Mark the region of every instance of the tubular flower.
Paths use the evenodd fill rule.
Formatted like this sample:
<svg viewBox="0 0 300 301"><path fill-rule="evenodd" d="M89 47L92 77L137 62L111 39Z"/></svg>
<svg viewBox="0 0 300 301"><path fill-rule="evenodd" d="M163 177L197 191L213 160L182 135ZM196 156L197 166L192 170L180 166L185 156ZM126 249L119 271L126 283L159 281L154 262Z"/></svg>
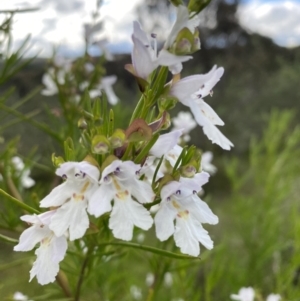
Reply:
<svg viewBox="0 0 300 301"><path fill-rule="evenodd" d="M157 49L155 36L153 34L153 47L151 46L151 42L148 38L146 34L142 29L139 23L136 20L134 23L134 30L132 38L134 44L132 54L132 62L135 73L135 75L146 80L151 73L159 66L166 66L172 68L172 66L180 64L192 58L191 56L178 56L171 53L164 49L163 49L157 54Z"/></svg>
<svg viewBox="0 0 300 301"><path fill-rule="evenodd" d="M198 256L200 252L199 242L209 249L213 249L213 243L207 231L202 227L201 223L218 224L218 217L214 215L208 205L199 198L196 192L200 191L202 186L208 181L209 175L203 172L196 175L191 179L185 178L181 178L179 182L175 181L170 182L162 188L161 193L162 202L154 220L155 224L157 237L162 241L167 240L172 234L176 244L180 249L182 253L188 254L194 256ZM174 219L176 222L176 226L174 226Z"/></svg>
<svg viewBox="0 0 300 301"><path fill-rule="evenodd" d="M61 236L65 231L69 230L69 235L71 241L82 237L89 226L89 222L88 215L86 211L90 197L98 187L99 170L94 166L84 161L82 162L68 162L64 163L57 169L56 174L67 180L66 181L52 190L50 194L43 199L40 203L40 207L59 207L51 219L49 227L55 234L57 236Z"/></svg>
<svg viewBox="0 0 300 301"><path fill-rule="evenodd" d="M140 168L140 166L130 161L123 162L119 160L115 160L108 166L104 169L98 190L94 193L89 203L88 211L89 213L98 217L107 212L111 211L109 222L109 228L112 230L115 237L121 239L128 241L132 239L133 233L133 227L136 226L144 230L148 230L152 226L153 222L151 215L140 203L153 202L155 195L151 187L148 183L139 180L137 175ZM111 201L114 200L114 204L112 208Z"/></svg>
<svg viewBox="0 0 300 301"><path fill-rule="evenodd" d="M27 251L32 250L37 243L40 243L40 247L35 251L37 258L30 272L30 281L36 276L39 283L43 285L56 281L54 280L59 270L59 262L63 260L67 249L67 240L63 233L61 236L56 236L55 234L49 227L52 217L57 213L53 210L39 215L25 215L21 217L22 220L32 225L22 233L19 240L19 244L14 247L14 251Z"/></svg>
<svg viewBox="0 0 300 301"><path fill-rule="evenodd" d="M212 93L212 89L224 73L224 68L214 66L209 73L190 76L184 78L173 84L170 90L170 94L175 97L184 105L188 106L191 110L198 124L203 127L204 134L213 142L217 144L226 150L230 150L233 145L219 130L216 125L222 126L224 123L211 107L201 98L203 98Z"/></svg>

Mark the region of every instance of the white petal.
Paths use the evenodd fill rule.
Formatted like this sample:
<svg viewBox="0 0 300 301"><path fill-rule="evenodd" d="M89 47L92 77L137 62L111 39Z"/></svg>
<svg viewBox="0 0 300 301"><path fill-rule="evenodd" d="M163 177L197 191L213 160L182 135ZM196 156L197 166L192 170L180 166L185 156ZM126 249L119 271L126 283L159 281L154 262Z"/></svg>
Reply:
<svg viewBox="0 0 300 301"><path fill-rule="evenodd" d="M66 237L64 236L60 236L62 237L53 237L52 240L52 253L52 261L55 262L59 262L63 260L65 256L68 246Z"/></svg>
<svg viewBox="0 0 300 301"><path fill-rule="evenodd" d="M113 200L114 191L111 186L112 185L108 185L102 184L94 193L90 199L89 201L88 208L88 212L93 215L97 217L101 216L102 215L107 212L111 211L112 207L111 204L112 198Z"/></svg>
<svg viewBox="0 0 300 301"><path fill-rule="evenodd" d="M109 222L109 228L113 230L113 233L116 238L122 239L128 241L132 239L133 231L133 227L134 225L144 230L148 230L152 226L153 222L152 218L148 210L138 203L134 201L129 198L125 200L115 200L114 206L111 215Z"/></svg>
<svg viewBox="0 0 300 301"><path fill-rule="evenodd" d="M107 76L102 78L100 88L104 89L108 99L108 102L112 105L113 105L117 104L118 100L119 100L114 91L112 88L112 85L116 82L117 78L117 77L113 75L111 76Z"/></svg>
<svg viewBox="0 0 300 301"><path fill-rule="evenodd" d="M33 266L30 272L30 281L32 280L35 275L39 284L44 285L55 281L56 276L59 271L59 263L52 260L52 247L46 244L41 244L41 246L34 252L37 256L37 258L33 265Z"/></svg>
<svg viewBox="0 0 300 301"><path fill-rule="evenodd" d="M212 142L217 144L221 147L226 150L229 150L234 146L230 140L223 135L215 125L211 124L208 124L203 127L204 134L212 141Z"/></svg>
<svg viewBox="0 0 300 301"><path fill-rule="evenodd" d="M156 142L150 150L149 154L159 158L163 155L170 151L172 149L173 149L175 145L177 145L179 137L183 134L183 129L179 129L166 134L160 135L160 136Z"/></svg>
<svg viewBox="0 0 300 301"><path fill-rule="evenodd" d="M70 198L74 190L72 189L73 187L74 186L66 181L53 189L45 198L41 200L40 205L40 207L44 208L61 206L63 204Z"/></svg>
<svg viewBox="0 0 300 301"><path fill-rule="evenodd" d="M14 251L28 251L33 249L35 245L51 234L51 230L46 226L34 225L25 230L24 230L19 239L19 244L14 247Z"/></svg>
<svg viewBox="0 0 300 301"><path fill-rule="evenodd" d="M224 123L215 112L212 108L201 99L197 100L190 100L189 105L192 112L195 118L195 119L199 125L204 126L209 123L216 125L224 125Z"/></svg>
<svg viewBox="0 0 300 301"><path fill-rule="evenodd" d="M151 55L148 48L138 39L133 36L132 35L132 39L134 44L132 52L132 63L134 67L136 74L140 77L146 80L148 76L152 71L158 67L158 66L157 62L153 62L152 59Z"/></svg>
<svg viewBox="0 0 300 301"><path fill-rule="evenodd" d="M175 40L179 31L183 28L187 26L189 19L189 13L187 7L180 5L177 9L177 15L176 20L168 37L165 43L164 47L167 49L171 47Z"/></svg>
<svg viewBox="0 0 300 301"><path fill-rule="evenodd" d="M175 229L174 224L174 220L176 215L176 211L171 209L165 202L162 202L160 207L154 219L155 227L156 231L156 235L159 240L164 241L168 239L174 233Z"/></svg>
<svg viewBox="0 0 300 301"><path fill-rule="evenodd" d="M181 177L180 179L180 183L182 183L184 187L193 191L199 192L202 188L202 186L208 182L210 175L206 172L202 172L195 174L196 175L192 178L187 178Z"/></svg>
<svg viewBox="0 0 300 301"><path fill-rule="evenodd" d="M149 203L154 201L155 195L150 184L146 182L141 181L136 179L134 179L134 182L131 187L131 191L132 195L136 198L139 203Z"/></svg>
<svg viewBox="0 0 300 301"><path fill-rule="evenodd" d="M76 239L81 238L85 233L89 226L89 221L88 216L86 210L87 204L87 200L74 200L72 199L66 203L59 208L58 208L56 213L53 217L49 226L50 229L54 232L57 237L62 236L69 228L70 237L71 242Z"/></svg>
<svg viewBox="0 0 300 301"><path fill-rule="evenodd" d="M278 294L270 294L269 296L268 294L266 301L280 301L281 300L281 296Z"/></svg>
<svg viewBox="0 0 300 301"><path fill-rule="evenodd" d="M35 185L35 181L31 178L28 176L24 177L23 175L21 178L22 186L25 188L30 188Z"/></svg>
<svg viewBox="0 0 300 301"><path fill-rule="evenodd" d="M176 226L174 235L174 239L176 244L176 246L180 247L181 252L192 256L198 256L200 252L200 250L199 243L194 234L195 230L193 229L194 225L190 222L192 220L185 220L182 218L177 218L176 221Z"/></svg>
<svg viewBox="0 0 300 301"><path fill-rule="evenodd" d="M181 183L176 181L172 181L168 183L161 189L161 198L163 201L168 199L167 198L176 193L176 191L180 189L181 185Z"/></svg>
<svg viewBox="0 0 300 301"><path fill-rule="evenodd" d="M178 98L180 102L185 105L189 106L189 102L192 97L192 95L197 94L197 95L201 94L201 98L207 96L214 85L215 85L222 75L225 70L221 67L217 69L215 65L208 74L204 74L194 75L186 77L173 84L170 90L170 94ZM209 88L209 91L206 89Z"/></svg>
<svg viewBox="0 0 300 301"><path fill-rule="evenodd" d="M177 65L180 63L185 62L193 58L192 56L183 56L175 55L171 53L164 49L162 49L159 53L158 57L155 61L157 65L166 66L172 66L174 65L178 67ZM175 73L177 71L176 69Z"/></svg>
<svg viewBox="0 0 300 301"><path fill-rule="evenodd" d="M134 21L133 24L133 35L138 39L145 45L149 45L149 40L146 34L141 27L140 23L136 21Z"/></svg>
<svg viewBox="0 0 300 301"><path fill-rule="evenodd" d="M213 225L218 223L219 221L218 217L213 213L207 204L203 201L196 195L195 194L191 197L193 201L189 206L189 209L192 215L201 223L208 223Z"/></svg>

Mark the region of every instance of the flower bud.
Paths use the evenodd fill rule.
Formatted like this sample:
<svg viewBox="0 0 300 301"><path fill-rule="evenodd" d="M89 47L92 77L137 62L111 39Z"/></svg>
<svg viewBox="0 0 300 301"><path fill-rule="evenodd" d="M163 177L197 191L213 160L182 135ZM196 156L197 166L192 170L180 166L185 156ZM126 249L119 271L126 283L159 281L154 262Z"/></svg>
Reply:
<svg viewBox="0 0 300 301"><path fill-rule="evenodd" d="M56 157L54 152L52 155L52 162L55 167L59 167L61 164L65 162L63 158L60 156Z"/></svg>
<svg viewBox="0 0 300 301"><path fill-rule="evenodd" d="M126 138L125 133L122 129L116 129L112 135L109 139L111 146L114 149L123 146Z"/></svg>
<svg viewBox="0 0 300 301"><path fill-rule="evenodd" d="M110 144L108 139L103 135L97 135L93 137L92 142L92 152L98 154L105 154L109 152L110 148Z"/></svg>
<svg viewBox="0 0 300 301"><path fill-rule="evenodd" d="M182 5L183 5L183 1L181 0L170 0L170 1L173 5L177 7L177 6Z"/></svg>
<svg viewBox="0 0 300 301"><path fill-rule="evenodd" d="M169 95L162 95L158 100L158 107L160 112L171 110L173 108L174 108L178 101L177 98L174 97Z"/></svg>
<svg viewBox="0 0 300 301"><path fill-rule="evenodd" d="M78 120L78 128L81 129L87 129L87 124L86 120L82 117Z"/></svg>
<svg viewBox="0 0 300 301"><path fill-rule="evenodd" d="M211 0L190 0L188 6L188 8L190 12L198 14L201 11L209 4Z"/></svg>
<svg viewBox="0 0 300 301"><path fill-rule="evenodd" d="M186 27L185 27L179 31L175 40L172 46L172 48L171 52L175 53L177 55L183 55L192 53L192 49L194 45L194 33L193 33Z"/></svg>
<svg viewBox="0 0 300 301"><path fill-rule="evenodd" d="M185 177L190 178L194 177L195 173L196 175L197 169L191 164L187 164L189 165L181 166L180 168L180 172L181 176Z"/></svg>

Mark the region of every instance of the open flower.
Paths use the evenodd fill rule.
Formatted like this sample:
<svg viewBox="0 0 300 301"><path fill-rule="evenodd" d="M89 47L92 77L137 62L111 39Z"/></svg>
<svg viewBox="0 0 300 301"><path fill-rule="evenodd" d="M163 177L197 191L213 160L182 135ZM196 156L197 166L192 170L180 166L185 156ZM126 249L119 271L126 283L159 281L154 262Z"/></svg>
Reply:
<svg viewBox="0 0 300 301"><path fill-rule="evenodd" d="M266 301L280 301L281 300L281 296L278 294L270 294L269 296L268 294Z"/></svg>
<svg viewBox="0 0 300 301"><path fill-rule="evenodd" d="M98 85L93 89L89 91L90 97L93 98L101 95L102 94L101 92L102 88L106 94L108 101L111 105L116 105L118 101L119 100L114 91L112 87L113 83L114 85L117 80L117 77L114 75L109 75L111 76L106 76L102 78L100 84Z"/></svg>
<svg viewBox="0 0 300 301"><path fill-rule="evenodd" d="M190 108L198 124L203 127L204 134L214 143L216 143L224 149L229 150L233 145L219 130L216 125L222 126L224 123L211 107L201 98L203 98L212 93L212 89L224 73L224 68L214 66L209 73L190 76L184 78L173 84L170 90L170 95L175 96L183 104Z"/></svg>
<svg viewBox="0 0 300 301"><path fill-rule="evenodd" d="M132 54L132 62L135 74L137 76L146 80L151 73L159 66L169 66L172 70L172 66L176 66L192 58L191 56L179 56L172 54L163 48L157 55L157 48L155 35L152 35L153 43L149 40L146 34L142 29L139 23L136 20L134 23L134 30L132 38L134 44ZM177 68L175 73L181 72L177 70L179 68Z"/></svg>
<svg viewBox="0 0 300 301"><path fill-rule="evenodd" d="M239 290L238 294L232 294L230 295L231 299L241 301L254 301L255 293L254 289L251 287L246 287L248 288L243 287Z"/></svg>
<svg viewBox="0 0 300 301"><path fill-rule="evenodd" d="M197 124L190 113L182 111L178 113L177 117L174 117L172 120L174 127L173 129L183 129L183 135L182 137L183 141L187 142L191 139L189 135L190 131L194 129L195 128Z"/></svg>
<svg viewBox="0 0 300 301"><path fill-rule="evenodd" d="M49 229L49 226L51 219L55 214L55 210L38 215L25 215L21 217L22 220L32 225L22 233L19 240L19 244L14 247L14 251L27 251L32 250L37 243L40 243L40 247L35 251L37 258L30 272L30 281L36 276L39 283L43 285L55 281L55 278L59 270L59 262L63 260L67 249L67 240L63 233L61 236L56 236L54 232Z"/></svg>
<svg viewBox="0 0 300 301"><path fill-rule="evenodd" d="M181 252L187 254L194 256L198 256L200 252L199 242L209 249L213 249L213 242L207 232L202 226L201 223L218 224L218 217L214 215L208 205L198 197L197 192L201 190L203 185L208 181L209 175L203 172L196 175L192 179L182 178L178 181L171 181L161 189L161 202L160 207L154 219L157 237L162 241L166 240L172 235L174 235L174 239L177 246L180 247ZM176 226L174 226L174 219L176 222Z"/></svg>
<svg viewBox="0 0 300 301"><path fill-rule="evenodd" d="M133 227L136 226L144 230L148 230L152 226L153 222L152 218L148 210L143 207L140 203L152 202L155 196L150 185L147 183L139 180L137 176L140 166L130 161L123 162L119 160L115 160L108 166L103 171L98 190L94 193L89 203L88 212L98 217L112 210L109 221L109 228L112 230L115 237L124 240L131 240L133 235ZM111 201L114 200L114 204L112 208Z"/></svg>
<svg viewBox="0 0 300 301"><path fill-rule="evenodd" d="M64 163L57 169L56 174L67 180L66 181L52 190L40 203L40 207L59 207L51 219L49 227L55 234L57 236L62 236L68 229L71 241L82 237L89 226L89 219L86 210L90 197L98 187L99 169L88 162L82 161L84 162L68 162Z"/></svg>
<svg viewBox="0 0 300 301"><path fill-rule="evenodd" d="M35 185L35 181L29 176L30 174L30 169L25 167L25 165L23 161L20 157L16 156L15 155L12 159L12 163L15 168L16 172L17 170L17 175L20 176L21 183L24 188L30 188Z"/></svg>
<svg viewBox="0 0 300 301"><path fill-rule="evenodd" d="M202 170L207 172L212 175L216 173L217 169L211 162L213 158L213 153L209 151L205 152L204 152L201 157L201 168Z"/></svg>
<svg viewBox="0 0 300 301"><path fill-rule="evenodd" d="M15 292L13 296L13 300L16 301L31 301L33 300L29 300L28 297L20 292Z"/></svg>

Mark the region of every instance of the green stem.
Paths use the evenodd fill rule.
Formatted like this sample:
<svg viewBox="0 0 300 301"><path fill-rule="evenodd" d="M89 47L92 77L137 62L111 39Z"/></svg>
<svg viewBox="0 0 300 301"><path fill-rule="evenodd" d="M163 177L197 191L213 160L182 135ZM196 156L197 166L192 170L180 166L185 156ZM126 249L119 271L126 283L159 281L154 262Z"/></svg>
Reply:
<svg viewBox="0 0 300 301"><path fill-rule="evenodd" d="M129 124L130 125L133 121L134 120L138 117L139 117L140 112L143 108L145 100L144 99L144 95L142 95L134 111L130 121Z"/></svg>
<svg viewBox="0 0 300 301"><path fill-rule="evenodd" d="M0 240L11 243L16 244L18 243L18 240L14 239L4 235L0 234Z"/></svg>
<svg viewBox="0 0 300 301"><path fill-rule="evenodd" d="M6 197L11 201L28 212L37 214L41 214L40 213L39 211L35 209L30 206L29 206L15 198L4 191L5 190L0 189L0 194L1 194Z"/></svg>
<svg viewBox="0 0 300 301"><path fill-rule="evenodd" d="M136 243L126 242L109 242L107 243L101 243L97 245L100 246L106 246L113 245L127 247L132 248L139 249L156 254L167 257L171 258L180 259L187 259L191 260L200 259L199 257L193 257L186 255L179 254L168 251L163 250L159 249L149 246L141 245Z"/></svg>
<svg viewBox="0 0 300 301"><path fill-rule="evenodd" d="M84 278L86 268L88 263L91 258L91 255L94 249L94 247L90 247L92 248L89 248L85 258L82 265L80 272L79 278L76 287L76 289L74 301L79 301L80 299L80 294L81 288Z"/></svg>

